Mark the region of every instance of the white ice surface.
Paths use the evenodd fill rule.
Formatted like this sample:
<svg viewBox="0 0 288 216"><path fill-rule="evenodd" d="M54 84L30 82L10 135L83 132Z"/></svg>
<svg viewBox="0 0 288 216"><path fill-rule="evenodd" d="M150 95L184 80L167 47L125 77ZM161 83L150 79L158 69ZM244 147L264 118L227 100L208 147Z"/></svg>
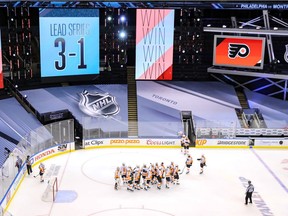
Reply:
<svg viewBox="0 0 288 216"><path fill-rule="evenodd" d="M39 179L32 176L26 176L9 207L8 211L14 216L42 216L46 215L57 216L133 216L167 216L171 215L184 216L194 215L199 216L256 216L265 215L288 216L288 150L216 149L189 149L194 161L190 174L186 175L185 171L180 177L180 185L173 185L168 189L157 190L154 185L148 192L143 190L130 192L123 185L119 191L114 191L114 170L124 162L128 165L134 166L158 162L167 164L172 161L183 169L186 158L178 149L122 149L103 149L81 150L68 154L55 157L44 162L47 168L53 164L61 167L58 177L59 181L59 190L71 190L77 192L77 199L70 203L62 203L42 202L41 197L47 186L47 178L45 183L40 183ZM255 187L254 204L244 205L245 189L245 179L251 180ZM207 158L207 166L201 176L199 173L200 168L197 159L204 153ZM257 201L265 202L266 206L256 205ZM33 175L38 171L35 166ZM262 212L266 207L266 215Z"/></svg>

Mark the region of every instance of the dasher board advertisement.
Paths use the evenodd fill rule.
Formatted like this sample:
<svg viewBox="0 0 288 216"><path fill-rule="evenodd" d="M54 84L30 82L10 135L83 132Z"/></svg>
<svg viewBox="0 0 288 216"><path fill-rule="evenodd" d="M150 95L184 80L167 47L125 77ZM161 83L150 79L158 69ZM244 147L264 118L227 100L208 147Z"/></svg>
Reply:
<svg viewBox="0 0 288 216"><path fill-rule="evenodd" d="M226 36L220 35L214 35L214 46L213 61L213 65L218 66L238 67L243 68L263 69L264 62L265 44L265 38L253 37Z"/></svg>

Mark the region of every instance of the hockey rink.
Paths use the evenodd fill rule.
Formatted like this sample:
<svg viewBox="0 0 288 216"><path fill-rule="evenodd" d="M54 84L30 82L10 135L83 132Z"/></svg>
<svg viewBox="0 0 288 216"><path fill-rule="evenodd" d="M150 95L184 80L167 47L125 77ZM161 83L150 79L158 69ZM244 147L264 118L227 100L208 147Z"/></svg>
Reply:
<svg viewBox="0 0 288 216"><path fill-rule="evenodd" d="M166 189L164 184L159 191L154 184L148 191L143 190L127 191L124 185L119 191L114 190L114 172L117 166L121 166L122 162L133 167L139 165L164 162L166 166L173 161L182 170L185 164L186 158L179 149L153 148L100 148L102 149L81 150L51 158L43 163L46 165L45 182L40 184L40 177L33 178L39 172L37 167L33 167L33 175L26 176L7 210L14 216L60 216L64 215L71 216L170 216L188 216L192 215L203 216L257 216L263 215L288 216L288 150L246 149L190 149L190 153L194 160L190 173L186 175L186 169L180 177L180 185L171 185L170 189ZM48 200L44 201L42 197L48 185L47 180L57 175L59 186L59 190L54 203ZM255 188L253 196L253 204L244 205L245 189L248 180L251 180ZM207 159L207 164L202 175L199 174L200 168L198 159L203 153Z"/></svg>

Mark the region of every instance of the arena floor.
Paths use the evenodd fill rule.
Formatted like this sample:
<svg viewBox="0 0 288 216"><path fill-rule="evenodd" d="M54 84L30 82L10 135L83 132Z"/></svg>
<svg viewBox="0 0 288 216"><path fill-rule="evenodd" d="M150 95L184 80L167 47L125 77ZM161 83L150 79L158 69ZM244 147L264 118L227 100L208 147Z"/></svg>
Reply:
<svg viewBox="0 0 288 216"><path fill-rule="evenodd" d="M288 216L288 150L240 149L190 149L194 162L190 174L183 173L180 177L180 185L172 185L169 190L164 187L158 191L155 185L148 191L143 190L131 192L127 191L125 185L118 191L114 190L114 170L124 162L128 165L134 166L158 162L167 164L173 162L183 168L186 157L177 149L130 149L109 149L80 150L72 153L55 157L44 162L47 169L44 183L40 183L40 177L26 176L10 205L8 211L14 216L42 216L46 215L57 216L67 215L72 216L136 216L167 216L171 215L184 216L188 215L207 216L252 216L263 215ZM48 178L58 176L59 190L55 202L43 201L42 196L48 185ZM244 205L245 188L249 179L255 187L255 191L253 195L253 204ZM207 166L202 175L199 174L200 168L197 160L204 153L207 159ZM34 167L34 175L38 173L38 168ZM51 199L52 194L48 194L48 200Z"/></svg>

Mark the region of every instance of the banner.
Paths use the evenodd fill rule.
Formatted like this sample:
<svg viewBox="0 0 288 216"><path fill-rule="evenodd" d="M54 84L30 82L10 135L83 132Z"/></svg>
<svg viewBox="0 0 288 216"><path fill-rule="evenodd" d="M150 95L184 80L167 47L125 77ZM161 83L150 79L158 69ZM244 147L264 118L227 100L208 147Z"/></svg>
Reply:
<svg viewBox="0 0 288 216"><path fill-rule="evenodd" d="M246 68L263 69L264 60L265 44L265 38L251 37L244 37L216 35L214 37L214 48L213 61L213 65L218 66L222 66L237 67Z"/></svg>
<svg viewBox="0 0 288 216"><path fill-rule="evenodd" d="M254 144L255 147L262 146L271 146L275 147L275 146L279 147L283 146L288 147L288 139L255 139Z"/></svg>
<svg viewBox="0 0 288 216"><path fill-rule="evenodd" d="M249 139L197 139L196 142L196 147L248 147L249 141Z"/></svg>
<svg viewBox="0 0 288 216"><path fill-rule="evenodd" d="M172 80L173 51L174 31L174 10L154 9L137 9L136 16L136 68L135 79L143 80L147 79L150 80Z"/></svg>
<svg viewBox="0 0 288 216"><path fill-rule="evenodd" d="M180 147L180 139L126 139L116 138L114 139L97 139L85 140L84 142L85 148L109 147Z"/></svg>
<svg viewBox="0 0 288 216"><path fill-rule="evenodd" d="M1 37L2 39L1 34L1 28L0 31L0 89L4 88L3 78L3 74L2 59L2 50Z"/></svg>

